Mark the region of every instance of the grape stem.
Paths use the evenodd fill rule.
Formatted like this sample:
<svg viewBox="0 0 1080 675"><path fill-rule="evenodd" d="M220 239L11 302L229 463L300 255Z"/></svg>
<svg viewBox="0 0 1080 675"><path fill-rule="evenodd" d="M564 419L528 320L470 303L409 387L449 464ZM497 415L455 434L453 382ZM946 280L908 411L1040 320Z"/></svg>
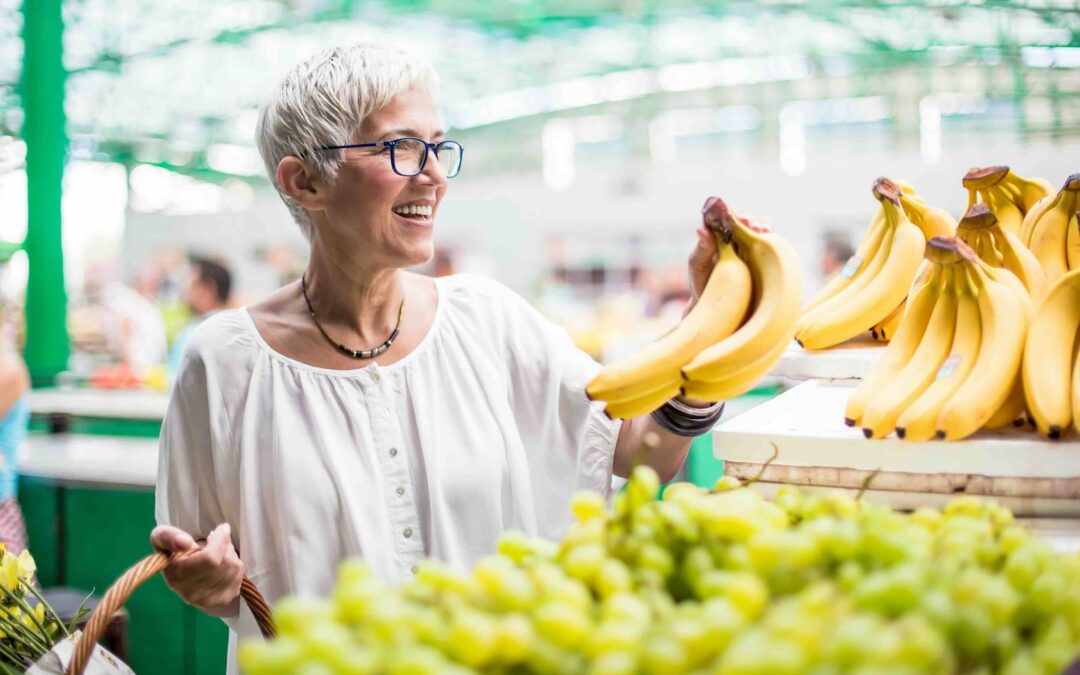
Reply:
<svg viewBox="0 0 1080 675"><path fill-rule="evenodd" d="M767 469L779 456L779 449L775 442L770 441L773 451L772 455L762 465L756 475L742 482L742 483L739 487L733 489L745 488L754 483L761 481Z"/></svg>
<svg viewBox="0 0 1080 675"><path fill-rule="evenodd" d="M854 498L857 501L861 500L865 493L869 488L872 481L881 473L881 468L879 467L871 472L863 481L858 492Z"/></svg>

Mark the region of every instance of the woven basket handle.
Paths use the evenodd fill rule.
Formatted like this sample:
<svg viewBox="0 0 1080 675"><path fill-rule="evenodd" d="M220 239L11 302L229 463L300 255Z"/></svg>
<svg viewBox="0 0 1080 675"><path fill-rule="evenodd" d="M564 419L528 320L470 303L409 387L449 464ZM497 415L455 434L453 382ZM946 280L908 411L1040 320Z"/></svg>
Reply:
<svg viewBox="0 0 1080 675"><path fill-rule="evenodd" d="M169 553L155 552L130 568L111 586L89 618L72 659L64 675L82 675L94 648L114 614L125 604L137 587L168 567L170 563L197 551L197 550ZM267 638L273 637L276 632L269 606L252 581L244 575L241 584L240 594L247 603L255 618L262 635Z"/></svg>

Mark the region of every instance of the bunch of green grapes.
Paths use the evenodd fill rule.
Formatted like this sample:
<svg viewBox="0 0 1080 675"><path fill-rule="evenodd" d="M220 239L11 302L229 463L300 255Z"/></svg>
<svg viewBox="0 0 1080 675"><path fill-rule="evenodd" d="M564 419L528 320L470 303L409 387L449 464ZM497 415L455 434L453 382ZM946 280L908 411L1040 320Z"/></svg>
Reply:
<svg viewBox="0 0 1080 675"><path fill-rule="evenodd" d="M771 502L730 477L721 479L712 492L684 482L668 486L661 501L656 473L639 466L610 513L600 495L583 492L572 501L574 522L558 545L510 531L500 539L497 552L464 575L432 560L400 588L385 585L359 560L343 564L332 599L285 599L274 611L280 635L272 641L245 641L239 660L247 675L290 673L309 675L515 673L782 675L902 675L928 673L1058 675L1080 652L1080 556L1059 554L1015 523L1009 510L968 496L955 499L942 511L922 509L908 515L836 493L808 494L783 486Z"/></svg>

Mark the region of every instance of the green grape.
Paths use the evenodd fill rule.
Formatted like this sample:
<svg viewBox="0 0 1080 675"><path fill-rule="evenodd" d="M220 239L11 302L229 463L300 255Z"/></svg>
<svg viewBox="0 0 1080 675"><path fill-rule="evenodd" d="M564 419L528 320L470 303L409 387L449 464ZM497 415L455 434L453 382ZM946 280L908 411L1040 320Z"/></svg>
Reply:
<svg viewBox="0 0 1080 675"><path fill-rule="evenodd" d="M943 511L945 516L956 516L960 515L975 518L980 518L987 514L988 507L988 503L980 498L972 496L961 496L951 500L945 507Z"/></svg>
<svg viewBox="0 0 1080 675"><path fill-rule="evenodd" d="M588 671L589 675L636 675L638 671L638 662L633 652L629 651L611 651L603 654L591 664Z"/></svg>
<svg viewBox="0 0 1080 675"><path fill-rule="evenodd" d="M800 490L794 486L790 485L782 485L777 489L774 500L774 503L785 511L791 516L796 516L801 513L805 500Z"/></svg>
<svg viewBox="0 0 1080 675"><path fill-rule="evenodd" d="M681 646L688 668L695 668L705 664L709 660L714 657L718 650L709 627L703 620L705 616L695 617L684 616L673 618L666 627L668 635Z"/></svg>
<svg viewBox="0 0 1080 675"><path fill-rule="evenodd" d="M334 670L326 664L315 661L308 661L298 665L293 671L293 675L335 675Z"/></svg>
<svg viewBox="0 0 1080 675"><path fill-rule="evenodd" d="M337 575L337 585L343 585L366 581L375 578L374 573L370 566L367 562L360 558L351 558L344 561L338 566Z"/></svg>
<svg viewBox="0 0 1080 675"><path fill-rule="evenodd" d="M557 601L549 601L538 607L534 617L538 633L557 646L568 649L574 649L583 644L590 636L592 629L592 624L587 613L580 608L568 603Z"/></svg>
<svg viewBox="0 0 1080 675"><path fill-rule="evenodd" d="M957 605L972 605L980 607L987 611L994 625L1000 626L1010 622L1020 604L1021 598L1007 580L978 568L969 568L960 573L953 585L953 595Z"/></svg>
<svg viewBox="0 0 1080 675"><path fill-rule="evenodd" d="M510 613L498 619L495 650L498 660L503 663L523 663L527 661L537 641L536 631L532 623L526 615L519 613Z"/></svg>
<svg viewBox="0 0 1080 675"><path fill-rule="evenodd" d="M607 509L607 505L601 495L593 491L581 491L574 494L571 499L571 511L577 521L581 522L596 519L603 520L606 515Z"/></svg>
<svg viewBox="0 0 1080 675"><path fill-rule="evenodd" d="M1064 617L1056 617L1036 639L1034 650L1034 656L1046 672L1053 673L1061 672L1078 654L1078 646L1069 629L1068 623Z"/></svg>
<svg viewBox="0 0 1080 675"><path fill-rule="evenodd" d="M455 660L473 668L479 668L492 661L496 654L498 638L498 626L490 617L473 610L464 610L456 613L451 620L449 647Z"/></svg>
<svg viewBox="0 0 1080 675"><path fill-rule="evenodd" d="M597 543L591 543L573 547L566 552L562 559L563 567L570 576L589 584L597 575L606 557L606 552L603 546Z"/></svg>
<svg viewBox="0 0 1080 675"><path fill-rule="evenodd" d="M301 643L295 638L283 635L271 641L244 641L239 647L237 654L238 662L245 675L273 675L296 668L302 662L304 655Z"/></svg>
<svg viewBox="0 0 1080 675"><path fill-rule="evenodd" d="M681 571L684 578L692 585L705 573L712 570L715 566L712 556L705 547L699 546L693 546L687 550L682 562L682 567Z"/></svg>
<svg viewBox="0 0 1080 675"><path fill-rule="evenodd" d="M696 543L700 538L701 534L699 528L690 515L680 504L670 501L656 502L657 509L663 521L678 540L688 543Z"/></svg>
<svg viewBox="0 0 1080 675"><path fill-rule="evenodd" d="M941 525L944 519L942 514L935 509L923 507L916 510L911 514L910 519L912 523L925 529L931 532L936 532Z"/></svg>
<svg viewBox="0 0 1080 675"><path fill-rule="evenodd" d="M652 620L651 610L646 602L636 594L630 593L618 593L607 598L604 602L601 609L603 621L622 622L627 622L646 627Z"/></svg>
<svg viewBox="0 0 1080 675"><path fill-rule="evenodd" d="M946 636L940 629L919 614L910 614L900 619L896 626L900 632L898 643L898 656L901 663L913 667L919 672L952 672L954 668Z"/></svg>
<svg viewBox="0 0 1080 675"><path fill-rule="evenodd" d="M742 481L736 477L732 476L721 476L715 483L713 489L716 492L723 492L739 488L743 485Z"/></svg>
<svg viewBox="0 0 1080 675"><path fill-rule="evenodd" d="M505 610L519 610L528 608L535 602L537 594L528 575L513 565L508 558L501 556L491 556L478 562L474 568L474 576L479 585L494 599L497 606Z"/></svg>
<svg viewBox="0 0 1080 675"><path fill-rule="evenodd" d="M674 558L670 551L656 544L648 543L641 547L638 553L636 563L637 567L641 568L654 570L665 578L673 573L675 565Z"/></svg>
<svg viewBox="0 0 1080 675"><path fill-rule="evenodd" d="M748 623L747 617L725 598L710 598L702 603L702 625L706 629L708 642L717 653L723 651L734 638Z"/></svg>
<svg viewBox="0 0 1080 675"><path fill-rule="evenodd" d="M758 618L764 610L769 598L769 590L765 583L757 576L751 573L714 570L702 575L694 589L701 598L721 597L727 600L746 617L752 620Z"/></svg>
<svg viewBox="0 0 1080 675"><path fill-rule="evenodd" d="M616 594L632 590L633 584L633 579L626 565L618 559L608 558L602 564L593 584L601 598L606 598Z"/></svg>
<svg viewBox="0 0 1080 675"><path fill-rule="evenodd" d="M673 639L665 636L658 635L648 639L645 643L641 657L645 672L651 675L675 675L686 672L688 666L687 655L683 646Z"/></svg>
<svg viewBox="0 0 1080 675"><path fill-rule="evenodd" d="M598 626L586 644L586 650L590 656L597 657L612 652L622 653L633 652L639 645L649 626L635 621L622 619L605 619Z"/></svg>
<svg viewBox="0 0 1080 675"><path fill-rule="evenodd" d="M412 645L407 648L398 649L387 661L387 675L443 675L448 665L446 658L437 650L421 645Z"/></svg>
<svg viewBox="0 0 1080 675"><path fill-rule="evenodd" d="M343 626L325 621L318 621L306 629L300 639L306 659L331 665L342 660L344 654L350 649L352 641L351 635Z"/></svg>
<svg viewBox="0 0 1080 675"><path fill-rule="evenodd" d="M1022 648L1016 652L1013 656L1003 667L1000 672L1000 675L1031 675L1043 672L1041 665L1030 649Z"/></svg>
<svg viewBox="0 0 1080 675"><path fill-rule="evenodd" d="M1027 593L1026 599L1034 609L1044 615L1054 615L1064 606L1065 597L1062 592L1068 586L1064 577L1057 569L1046 569L1040 576L1033 581Z"/></svg>
<svg viewBox="0 0 1080 675"><path fill-rule="evenodd" d="M1002 551L1006 556L1010 555L1030 539L1030 535L1023 526L1017 524L1013 524L1003 528L999 536L999 545Z"/></svg>
<svg viewBox="0 0 1080 675"><path fill-rule="evenodd" d="M823 643L822 652L829 661L845 668L850 668L869 660L875 652L875 646L884 627L882 618L869 614L854 614L840 621Z"/></svg>
<svg viewBox="0 0 1080 675"><path fill-rule="evenodd" d="M661 483L658 475L655 470L646 465L640 465L635 468L627 485L624 493L627 499L629 508L633 509L656 499L659 493Z"/></svg>
<svg viewBox="0 0 1080 675"><path fill-rule="evenodd" d="M953 647L958 651L961 657L973 659L986 652L989 647L994 634L994 627L990 617L982 610L973 606L956 607L951 626L950 636Z"/></svg>
<svg viewBox="0 0 1080 675"><path fill-rule="evenodd" d="M773 638L759 629L751 629L738 637L724 653L713 672L717 675L800 675L808 669L809 659L805 650L791 641Z"/></svg>
<svg viewBox="0 0 1080 675"><path fill-rule="evenodd" d="M602 545L605 535L605 521L601 519L591 519L572 523L563 538L562 543L563 550L570 549L589 544Z"/></svg>
<svg viewBox="0 0 1080 675"><path fill-rule="evenodd" d="M838 567L836 573L836 582L841 589L848 593L852 592L865 577L865 572L861 565L857 562L853 560L847 560Z"/></svg>
<svg viewBox="0 0 1080 675"><path fill-rule="evenodd" d="M861 581L854 590L854 601L858 607L876 611L888 616L897 616L911 610L919 604L925 577L919 567L914 564L906 564L890 569L872 573Z"/></svg>
<svg viewBox="0 0 1080 675"><path fill-rule="evenodd" d="M496 548L497 552L514 562L519 564L535 553L532 543L524 533L518 530L507 530L502 533L497 541Z"/></svg>
<svg viewBox="0 0 1080 675"><path fill-rule="evenodd" d="M300 596L291 596L280 601L275 610L275 620L278 631L283 635L302 636L314 625L322 625L332 623L335 617L335 606L331 603L323 600Z"/></svg>

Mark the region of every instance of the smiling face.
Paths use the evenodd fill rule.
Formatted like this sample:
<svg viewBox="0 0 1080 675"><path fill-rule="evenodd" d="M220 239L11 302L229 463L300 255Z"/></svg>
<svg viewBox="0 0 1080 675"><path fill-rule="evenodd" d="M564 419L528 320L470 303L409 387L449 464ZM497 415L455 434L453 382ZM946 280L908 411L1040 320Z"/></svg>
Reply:
<svg viewBox="0 0 1080 675"><path fill-rule="evenodd" d="M404 268L426 263L433 255L433 228L438 208L447 186L447 178L435 157L430 153L422 173L411 177L400 176L392 170L389 150L381 144L377 147L343 149L343 161L332 184L318 181L319 192L323 191L322 209L312 212L315 239L362 259L365 266L385 268ZM387 106L369 116L364 122L357 138L342 142L380 142L408 136L436 142L442 139L432 96L423 89L414 88L395 96Z"/></svg>

